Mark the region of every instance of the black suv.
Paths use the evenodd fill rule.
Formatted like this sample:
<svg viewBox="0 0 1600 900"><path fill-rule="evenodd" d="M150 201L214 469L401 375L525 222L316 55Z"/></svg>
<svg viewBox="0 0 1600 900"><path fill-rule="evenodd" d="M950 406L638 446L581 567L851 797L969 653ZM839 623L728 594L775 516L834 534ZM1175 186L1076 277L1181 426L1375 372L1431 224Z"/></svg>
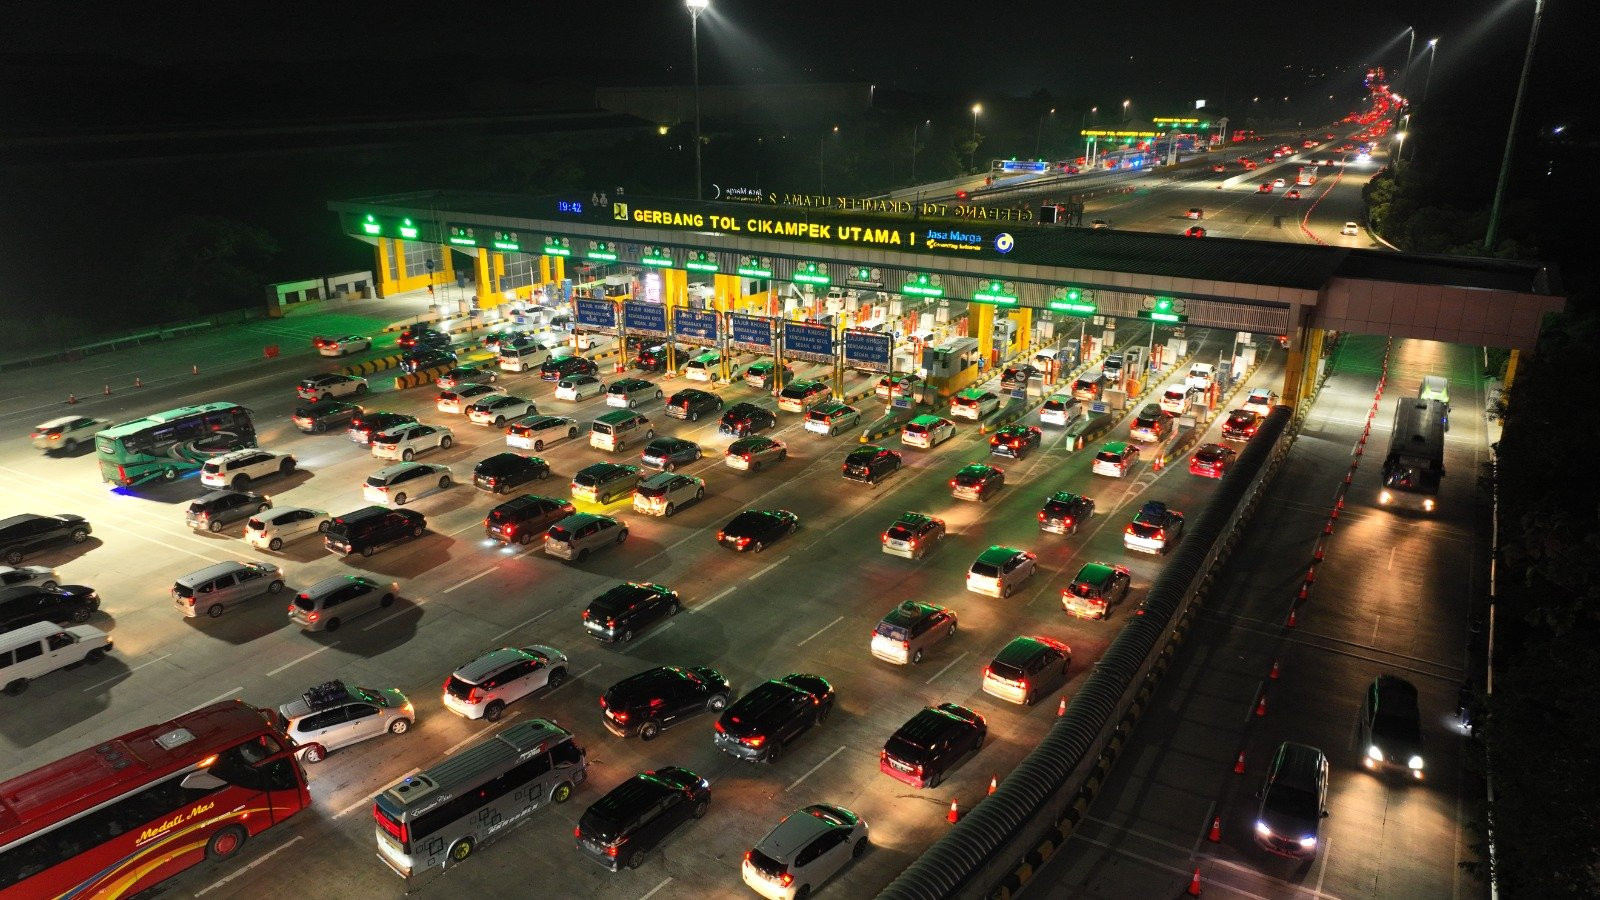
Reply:
<svg viewBox="0 0 1600 900"><path fill-rule="evenodd" d="M581 852L615 872L624 864L631 868L639 868L646 852L653 849L675 829L691 818L698 819L704 816L711 798L708 781L690 770L670 766L659 770L643 772L623 782L589 807L574 830L576 846Z"/></svg>
<svg viewBox="0 0 1600 900"><path fill-rule="evenodd" d="M676 615L682 605L677 592L660 585L641 583L624 583L595 598L581 614L584 628L591 636L608 643L631 641L635 632L658 620Z"/></svg>
<svg viewBox="0 0 1600 900"><path fill-rule="evenodd" d="M0 520L0 558L8 565L18 565L24 557L45 546L64 541L75 543L85 542L93 529L83 517L70 514L52 516L36 514L20 514Z"/></svg>
<svg viewBox="0 0 1600 900"><path fill-rule="evenodd" d="M836 698L831 684L819 675L794 673L758 685L726 709L715 725L714 744L720 749L742 760L776 762L785 746L813 726L824 722Z"/></svg>
<svg viewBox="0 0 1600 900"><path fill-rule="evenodd" d="M207 493L191 502L185 514L186 523L193 529L203 528L213 533L220 533L228 524L247 519L272 507L272 501L263 495L251 491L218 490Z"/></svg>
<svg viewBox="0 0 1600 900"><path fill-rule="evenodd" d="M550 467L542 458L510 452L502 452L480 461L474 468L473 484L477 487L495 493L507 493L515 486L535 480L542 480L550 475Z"/></svg>
<svg viewBox="0 0 1600 900"><path fill-rule="evenodd" d="M620 738L636 732L643 741L653 740L665 728L706 710L719 711L729 703L731 689L725 677L715 669L707 666L663 666L633 675L615 684L601 696L602 720L606 728Z"/></svg>
<svg viewBox="0 0 1600 900"><path fill-rule="evenodd" d="M401 369L408 374L412 374L425 370L448 366L453 367L457 361L457 355L451 350L444 348L431 347L427 349L419 349L403 357L401 363Z"/></svg>
<svg viewBox="0 0 1600 900"><path fill-rule="evenodd" d="M1065 491L1058 491L1048 496L1038 515L1041 530L1061 534L1076 534L1082 523L1094 514L1095 501L1085 496Z"/></svg>
<svg viewBox="0 0 1600 900"><path fill-rule="evenodd" d="M47 621L61 625L82 624L99 608L100 599L92 588L80 585L62 585L57 587L19 586L0 589L0 634L32 624Z"/></svg>
<svg viewBox="0 0 1600 900"><path fill-rule="evenodd" d="M970 709L949 702L935 707L927 707L910 719L890 737L880 752L880 771L917 788L936 788L952 768L982 748L988 732L984 717Z"/></svg>
<svg viewBox="0 0 1600 900"><path fill-rule="evenodd" d="M325 548L342 556L355 553L370 557L378 548L409 538L420 537L426 529L426 519L422 514L411 510L394 510L379 506L368 506L347 514L333 518L324 538Z"/></svg>
<svg viewBox="0 0 1600 900"><path fill-rule="evenodd" d="M490 511L484 522L487 538L510 544L513 540L526 546L545 533L551 525L575 513L575 507L571 502L530 494L525 494L500 504Z"/></svg>
<svg viewBox="0 0 1600 900"><path fill-rule="evenodd" d="M291 417L296 427L301 431L307 433L324 433L329 427L351 423L365 412L363 408L355 404L329 399L323 400L297 407Z"/></svg>
<svg viewBox="0 0 1600 900"><path fill-rule="evenodd" d="M902 466L902 456L900 452L869 444L850 451L841 467L841 473L843 478L875 485L883 479L900 470Z"/></svg>
<svg viewBox="0 0 1600 900"><path fill-rule="evenodd" d="M772 412L749 402L741 402L727 409L721 419L719 426L719 432L741 437L751 435L776 425L776 415Z"/></svg>
<svg viewBox="0 0 1600 900"><path fill-rule="evenodd" d="M1039 370L1032 365L1025 364L1009 367L1004 370L1001 377L1000 385L1002 389L1011 390L1026 387L1031 378L1040 374Z"/></svg>
<svg viewBox="0 0 1600 900"><path fill-rule="evenodd" d="M347 434L354 441L361 444L370 444L372 437L403 424L418 422L415 416L388 412L359 413L352 419Z"/></svg>
<svg viewBox="0 0 1600 900"><path fill-rule="evenodd" d="M702 415L715 413L724 408L724 401L718 394L691 388L678 391L669 398L666 405L666 412L669 417L697 421Z"/></svg>
<svg viewBox="0 0 1600 900"><path fill-rule="evenodd" d="M667 361L667 346L663 344L642 348L632 362L634 367L649 372L661 372L665 370Z"/></svg>
<svg viewBox="0 0 1600 900"><path fill-rule="evenodd" d="M596 375L598 370L597 366L592 360L574 355L549 359L540 366L540 376L541 380L554 382L566 377L574 375Z"/></svg>
<svg viewBox="0 0 1600 900"><path fill-rule="evenodd" d="M1360 734L1365 766L1372 770L1382 770L1390 767L1407 770L1417 779L1423 778L1424 761L1422 756L1421 728L1417 689L1409 682L1397 676L1385 674L1377 677L1368 687L1361 711Z"/></svg>
<svg viewBox="0 0 1600 900"><path fill-rule="evenodd" d="M397 346L404 350L434 346L448 346L450 342L449 336L441 332L435 331L423 325L418 324L410 327L399 336Z"/></svg>

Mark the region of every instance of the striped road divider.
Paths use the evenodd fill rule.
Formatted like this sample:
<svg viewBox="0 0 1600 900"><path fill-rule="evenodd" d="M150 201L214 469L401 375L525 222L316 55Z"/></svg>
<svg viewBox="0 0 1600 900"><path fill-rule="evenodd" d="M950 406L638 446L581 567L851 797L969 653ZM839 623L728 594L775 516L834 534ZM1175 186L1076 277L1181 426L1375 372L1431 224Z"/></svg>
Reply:
<svg viewBox="0 0 1600 900"><path fill-rule="evenodd" d="M379 357L358 363L343 366L340 370L344 375L359 376L370 375L382 370L399 366L404 354L393 354L387 356Z"/></svg>
<svg viewBox="0 0 1600 900"><path fill-rule="evenodd" d="M396 376L393 384L396 391L432 383L437 378L449 370L452 366L439 366L421 370L413 374Z"/></svg>

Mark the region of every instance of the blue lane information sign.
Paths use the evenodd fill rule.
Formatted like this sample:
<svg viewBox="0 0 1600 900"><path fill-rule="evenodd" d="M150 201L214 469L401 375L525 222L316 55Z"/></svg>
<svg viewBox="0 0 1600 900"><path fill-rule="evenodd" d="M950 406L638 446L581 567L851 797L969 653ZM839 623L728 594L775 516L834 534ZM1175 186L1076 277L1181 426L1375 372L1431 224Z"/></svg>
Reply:
<svg viewBox="0 0 1600 900"><path fill-rule="evenodd" d="M630 333L661 337L665 337L667 333L665 309L659 304L643 302L625 302L623 306L623 318L626 331Z"/></svg>
<svg viewBox="0 0 1600 900"><path fill-rule="evenodd" d="M773 337L772 320L767 317L752 316L737 314L730 314L730 346L754 352L773 353Z"/></svg>
<svg viewBox="0 0 1600 900"><path fill-rule="evenodd" d="M783 334L785 355L805 361L821 363L831 363L834 358L834 345L832 328L827 325L789 321L785 323Z"/></svg>
<svg viewBox="0 0 1600 900"><path fill-rule="evenodd" d="M845 365L853 368L888 373L892 339L890 335L864 331L848 330L844 332L844 353Z"/></svg>
<svg viewBox="0 0 1600 900"><path fill-rule="evenodd" d="M575 311L576 327L606 333L616 333L616 305L613 301L581 298L575 298L573 302Z"/></svg>
<svg viewBox="0 0 1600 900"><path fill-rule="evenodd" d="M681 308L675 309L673 317L673 331L678 341L688 344L702 346L715 346L719 340L717 315L715 311Z"/></svg>

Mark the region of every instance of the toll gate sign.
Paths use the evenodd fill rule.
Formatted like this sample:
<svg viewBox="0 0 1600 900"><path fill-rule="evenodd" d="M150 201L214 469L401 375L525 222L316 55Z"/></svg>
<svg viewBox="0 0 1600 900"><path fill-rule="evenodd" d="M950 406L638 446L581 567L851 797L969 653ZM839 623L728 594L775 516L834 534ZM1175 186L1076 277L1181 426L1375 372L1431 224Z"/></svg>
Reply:
<svg viewBox="0 0 1600 900"><path fill-rule="evenodd" d="M573 302L577 327L598 332L612 334L616 333L616 304L612 301L587 298L575 298Z"/></svg>
<svg viewBox="0 0 1600 900"><path fill-rule="evenodd" d="M880 372L890 372L890 361L892 338L887 334L880 334L868 331L849 330L844 333L844 355L845 365L857 369Z"/></svg>
<svg viewBox="0 0 1600 900"><path fill-rule="evenodd" d="M832 329L829 325L797 322L785 322L783 334L785 356L816 363L831 363L834 359L834 345Z"/></svg>
<svg viewBox="0 0 1600 900"><path fill-rule="evenodd" d="M677 340L683 343L700 346L715 346L719 339L717 313L713 311L684 308L677 308L673 316L673 332Z"/></svg>
<svg viewBox="0 0 1600 900"><path fill-rule="evenodd" d="M631 334L637 334L664 337L668 334L666 323L665 307L658 304L642 302L625 302L623 306L623 319L626 330Z"/></svg>
<svg viewBox="0 0 1600 900"><path fill-rule="evenodd" d="M769 354L773 352L773 335L772 321L769 317L729 314L731 326L730 346L753 352Z"/></svg>

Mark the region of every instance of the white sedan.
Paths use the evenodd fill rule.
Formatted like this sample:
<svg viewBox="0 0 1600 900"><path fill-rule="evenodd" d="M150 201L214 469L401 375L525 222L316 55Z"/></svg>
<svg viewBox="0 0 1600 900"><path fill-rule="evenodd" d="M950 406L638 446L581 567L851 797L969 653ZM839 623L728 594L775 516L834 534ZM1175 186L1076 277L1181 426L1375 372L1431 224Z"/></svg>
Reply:
<svg viewBox="0 0 1600 900"><path fill-rule="evenodd" d="M445 426L438 426L417 422L400 425L389 431L372 437L371 452L373 457L410 461L418 454L435 449L448 449L453 443L452 430Z"/></svg>
<svg viewBox="0 0 1600 900"><path fill-rule="evenodd" d="M576 420L567 416L533 415L506 426L506 442L508 446L526 450L541 451L548 445L564 439L576 438L579 432Z"/></svg>
<svg viewBox="0 0 1600 900"><path fill-rule="evenodd" d="M0 588L23 586L56 587L60 580L59 575L52 569L46 566L32 565L23 567L0 566Z"/></svg>
<svg viewBox="0 0 1600 900"><path fill-rule="evenodd" d="M498 394L484 397L468 406L466 410L469 420L475 424L502 427L507 421L538 412L534 402L526 398Z"/></svg>
<svg viewBox="0 0 1600 900"><path fill-rule="evenodd" d="M326 532L331 524L327 511L296 507L275 507L251 517L248 521L245 532L246 541L253 547L264 550L277 551L286 543L308 536Z"/></svg>
<svg viewBox="0 0 1600 900"><path fill-rule="evenodd" d="M462 384L453 389L445 390L438 395L436 407L442 413L465 414L470 405L486 397L497 394L496 389L488 385L480 384Z"/></svg>
<svg viewBox="0 0 1600 900"><path fill-rule="evenodd" d="M1255 412L1264 417L1268 415L1277 404L1278 400L1277 395L1271 390L1267 388L1257 388L1250 392L1242 408Z"/></svg>
<svg viewBox="0 0 1600 900"><path fill-rule="evenodd" d="M590 375L573 375L562 379L555 390L554 395L557 399L577 401L585 400L605 392L605 386L597 377Z"/></svg>
<svg viewBox="0 0 1600 900"><path fill-rule="evenodd" d="M367 393L369 386L365 378L337 373L310 377L303 380L298 384L296 389L299 396L313 402L328 398L347 396L359 396Z"/></svg>
<svg viewBox="0 0 1600 900"><path fill-rule="evenodd" d="M338 338L325 341L318 347L321 355L331 357L338 357L357 352L369 350L373 344L370 337L355 335L347 335Z"/></svg>

